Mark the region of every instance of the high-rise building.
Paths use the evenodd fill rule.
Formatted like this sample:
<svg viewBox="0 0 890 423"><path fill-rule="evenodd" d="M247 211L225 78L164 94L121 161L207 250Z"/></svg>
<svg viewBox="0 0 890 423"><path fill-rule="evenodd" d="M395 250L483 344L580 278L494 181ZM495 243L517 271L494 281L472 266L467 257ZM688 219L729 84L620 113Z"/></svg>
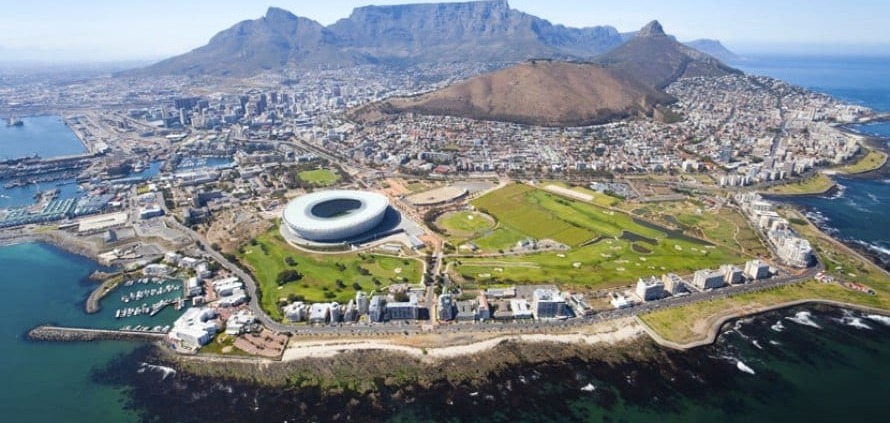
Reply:
<svg viewBox="0 0 890 423"><path fill-rule="evenodd" d="M532 310L535 318L538 319L564 317L568 316L567 311L567 306L564 299L557 290L549 289L536 289L533 293Z"/></svg>
<svg viewBox="0 0 890 423"><path fill-rule="evenodd" d="M385 308L386 304L384 299L382 296L376 295L371 298L369 305L369 311L368 311L371 322L383 322L384 320L386 310Z"/></svg>
<svg viewBox="0 0 890 423"><path fill-rule="evenodd" d="M438 320L448 321L453 320L455 316L455 306L453 298L451 294L444 293L439 296L438 307Z"/></svg>
<svg viewBox="0 0 890 423"><path fill-rule="evenodd" d="M709 269L697 270L694 275L693 284L700 289L711 289L723 287L725 284L725 277L723 272L719 271L714 271Z"/></svg>
<svg viewBox="0 0 890 423"><path fill-rule="evenodd" d="M637 295L644 301L651 301L660 299L664 297L665 287L664 283L656 278L655 275L647 278L639 278L636 288Z"/></svg>
<svg viewBox="0 0 890 423"><path fill-rule="evenodd" d="M766 279L769 275L769 266L765 263L759 260L752 260L748 262L747 261L744 272L745 276L751 279L755 280Z"/></svg>

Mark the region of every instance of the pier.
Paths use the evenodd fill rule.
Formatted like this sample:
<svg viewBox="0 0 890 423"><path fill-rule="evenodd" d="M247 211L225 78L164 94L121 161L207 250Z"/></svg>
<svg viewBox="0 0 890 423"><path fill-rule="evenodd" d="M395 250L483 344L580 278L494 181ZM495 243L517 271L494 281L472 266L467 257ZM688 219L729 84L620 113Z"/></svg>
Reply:
<svg viewBox="0 0 890 423"><path fill-rule="evenodd" d="M164 339L166 335L165 333L138 331L130 331L110 329L92 329L84 328L64 327L48 325L43 325L30 330L27 335L28 339L34 341L75 342L85 342L103 340L138 341L149 342L160 341Z"/></svg>

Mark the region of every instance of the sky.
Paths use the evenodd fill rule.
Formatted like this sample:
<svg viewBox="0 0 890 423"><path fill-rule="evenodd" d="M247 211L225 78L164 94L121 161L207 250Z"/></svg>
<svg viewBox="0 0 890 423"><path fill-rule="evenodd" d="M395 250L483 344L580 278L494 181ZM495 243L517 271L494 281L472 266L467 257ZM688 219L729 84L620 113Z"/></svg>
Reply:
<svg viewBox="0 0 890 423"><path fill-rule="evenodd" d="M423 0L267 0L269 4L255 0L159 0L137 1L105 0L30 0L5 2L0 11L0 60L95 61L156 60L183 53L205 44L216 33L242 20L261 17L269 6L277 6L327 25L348 16L353 8L370 4L392 4L430 2ZM611 25L623 32L636 30L652 19L658 19L668 32L683 40L714 37L736 52L831 53L890 53L890 2L883 0L724 0L717 1L665 0L510 0L511 7L546 19L554 23L577 27L603 25Z"/></svg>

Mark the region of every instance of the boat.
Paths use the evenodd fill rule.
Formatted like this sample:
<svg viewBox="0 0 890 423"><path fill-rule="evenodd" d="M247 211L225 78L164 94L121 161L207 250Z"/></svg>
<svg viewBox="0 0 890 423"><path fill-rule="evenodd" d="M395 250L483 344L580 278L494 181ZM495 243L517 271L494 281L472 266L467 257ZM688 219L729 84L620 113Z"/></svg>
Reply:
<svg viewBox="0 0 890 423"><path fill-rule="evenodd" d="M12 116L8 118L6 127L20 127L24 125L24 122L20 119Z"/></svg>

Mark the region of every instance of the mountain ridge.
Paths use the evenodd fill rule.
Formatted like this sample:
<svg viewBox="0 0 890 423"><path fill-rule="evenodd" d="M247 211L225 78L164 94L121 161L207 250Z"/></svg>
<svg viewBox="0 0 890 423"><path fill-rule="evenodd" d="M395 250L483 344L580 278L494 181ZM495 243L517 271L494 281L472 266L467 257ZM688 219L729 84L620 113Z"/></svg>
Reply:
<svg viewBox="0 0 890 423"><path fill-rule="evenodd" d="M520 62L533 58L568 59L585 60L616 48L624 42L622 35L613 27L605 25L580 28L567 27L511 8L506 0L490 0L453 3L432 3L358 7L347 17L327 26L277 7L270 7L264 16L251 20L244 20L214 35L206 45L143 68L125 72L124 76L148 76L164 74L209 75L244 77L260 72L278 70L287 66L310 67L319 65L342 66L369 64L402 64L464 62Z"/></svg>
<svg viewBox="0 0 890 423"><path fill-rule="evenodd" d="M658 108L677 101L662 89L681 77L717 77L741 72L725 65L716 59L682 44L667 35L658 21L652 21L635 34L633 39L590 62L556 62L549 60L536 60L482 75L442 89L412 97L393 98L355 109L349 116L356 121L374 121L404 113L452 116L478 120L501 121L541 126L566 127L585 126L640 116L656 116Z"/></svg>

